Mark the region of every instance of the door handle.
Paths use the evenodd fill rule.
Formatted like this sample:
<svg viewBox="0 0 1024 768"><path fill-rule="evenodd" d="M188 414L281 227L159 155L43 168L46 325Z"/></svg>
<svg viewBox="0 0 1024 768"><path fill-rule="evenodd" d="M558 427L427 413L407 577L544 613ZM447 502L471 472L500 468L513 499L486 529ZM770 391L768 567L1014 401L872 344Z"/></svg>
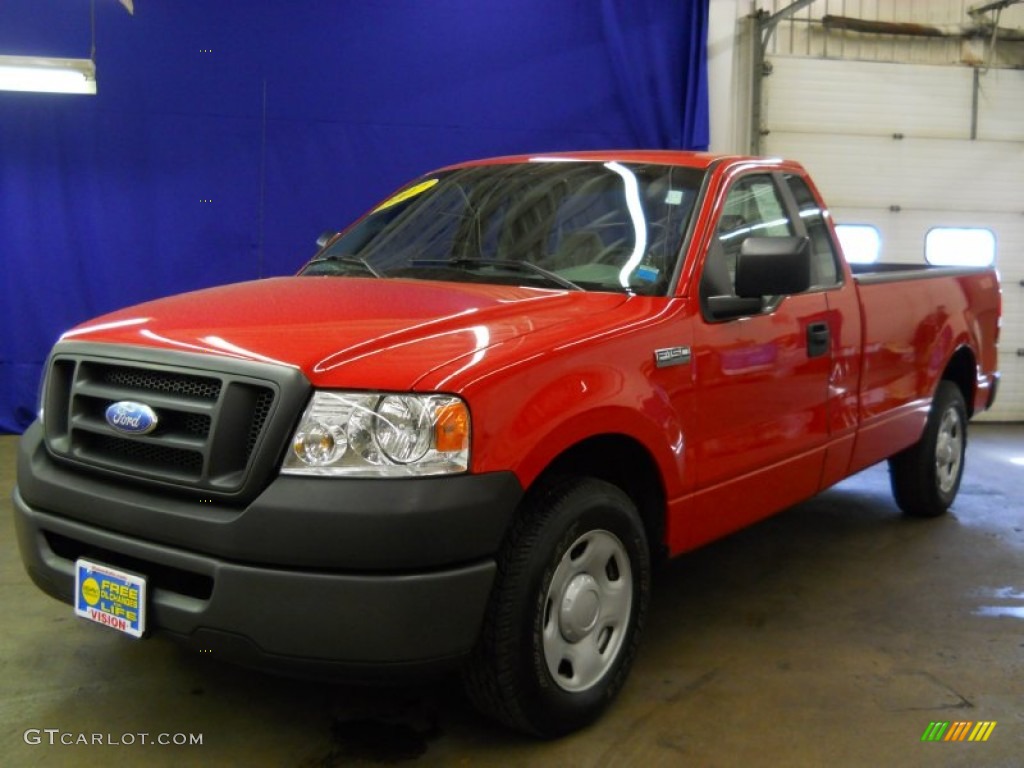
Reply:
<svg viewBox="0 0 1024 768"><path fill-rule="evenodd" d="M807 330L807 341L808 357L812 358L824 355L828 353L830 346L830 331L827 322L816 322L808 325Z"/></svg>

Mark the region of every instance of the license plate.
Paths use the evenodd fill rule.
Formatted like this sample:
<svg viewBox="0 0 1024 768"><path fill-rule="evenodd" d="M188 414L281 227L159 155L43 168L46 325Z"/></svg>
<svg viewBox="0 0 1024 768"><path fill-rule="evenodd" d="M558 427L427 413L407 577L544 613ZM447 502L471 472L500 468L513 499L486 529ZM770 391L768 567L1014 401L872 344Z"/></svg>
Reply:
<svg viewBox="0 0 1024 768"><path fill-rule="evenodd" d="M75 565L75 614L140 639L145 630L146 580L143 576L79 558Z"/></svg>

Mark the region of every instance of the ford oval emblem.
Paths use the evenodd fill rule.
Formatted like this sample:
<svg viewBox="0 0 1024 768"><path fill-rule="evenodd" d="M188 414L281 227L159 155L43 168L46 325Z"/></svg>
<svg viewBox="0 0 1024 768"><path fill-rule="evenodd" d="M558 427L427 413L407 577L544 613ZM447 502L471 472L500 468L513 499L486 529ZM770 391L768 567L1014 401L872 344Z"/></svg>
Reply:
<svg viewBox="0 0 1024 768"><path fill-rule="evenodd" d="M144 404L131 401L120 401L109 406L105 412L106 422L115 430L122 433L132 435L144 435L153 431L158 423L158 418L153 409Z"/></svg>

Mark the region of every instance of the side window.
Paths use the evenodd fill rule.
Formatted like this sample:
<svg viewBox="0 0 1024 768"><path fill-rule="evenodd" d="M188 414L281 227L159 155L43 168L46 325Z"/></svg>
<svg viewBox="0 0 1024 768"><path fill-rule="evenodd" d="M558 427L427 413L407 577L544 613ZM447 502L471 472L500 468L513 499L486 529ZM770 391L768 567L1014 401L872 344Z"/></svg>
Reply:
<svg viewBox="0 0 1024 768"><path fill-rule="evenodd" d="M786 237L794 234L793 227L771 176L762 174L743 177L732 186L727 195L722 213L706 259L701 282L701 296L735 296L735 275L737 259L743 242L749 237Z"/></svg>
<svg viewBox="0 0 1024 768"><path fill-rule="evenodd" d="M838 267L835 248L824 219L824 214L806 183L799 176L787 175L787 182L797 204L800 217L804 224L811 241L812 253L812 285L816 287L831 287L840 283L841 273Z"/></svg>

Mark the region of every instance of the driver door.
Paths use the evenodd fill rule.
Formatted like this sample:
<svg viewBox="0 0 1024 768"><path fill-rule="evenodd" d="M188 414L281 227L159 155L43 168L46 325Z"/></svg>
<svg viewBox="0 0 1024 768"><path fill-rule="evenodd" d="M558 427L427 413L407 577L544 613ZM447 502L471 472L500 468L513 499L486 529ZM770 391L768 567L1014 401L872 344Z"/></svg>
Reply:
<svg viewBox="0 0 1024 768"><path fill-rule="evenodd" d="M711 296L734 295L736 262L743 241L749 237L783 237L806 234L803 225L792 214L773 174L755 173L739 177L727 188L717 227L703 265L700 288L703 311L695 329L694 350L697 408L692 437L697 478L689 543L694 546L737 529L815 493L820 484L828 436L826 405L831 357L828 336L828 309L824 292L811 290L793 295L766 298L759 312L721 318L710 315L706 302Z"/></svg>

